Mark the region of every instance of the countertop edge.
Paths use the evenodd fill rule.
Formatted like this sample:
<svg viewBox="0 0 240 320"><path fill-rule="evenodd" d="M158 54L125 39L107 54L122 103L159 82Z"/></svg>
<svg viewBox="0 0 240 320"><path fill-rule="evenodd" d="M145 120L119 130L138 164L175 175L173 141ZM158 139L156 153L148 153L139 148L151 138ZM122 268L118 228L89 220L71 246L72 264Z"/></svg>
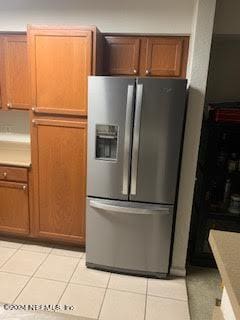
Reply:
<svg viewBox="0 0 240 320"><path fill-rule="evenodd" d="M225 232L223 231L211 230L209 236L209 242L211 246L215 260L219 270L221 278L222 278L225 287L229 296L236 319L240 319L240 305L238 300L236 296L229 277L228 272L225 267L225 265L223 259L218 248L217 239L214 238L220 233L218 232Z"/></svg>
<svg viewBox="0 0 240 320"><path fill-rule="evenodd" d="M31 163L14 162L6 161L7 162L1 161L0 161L0 166L7 166L16 167L31 168Z"/></svg>

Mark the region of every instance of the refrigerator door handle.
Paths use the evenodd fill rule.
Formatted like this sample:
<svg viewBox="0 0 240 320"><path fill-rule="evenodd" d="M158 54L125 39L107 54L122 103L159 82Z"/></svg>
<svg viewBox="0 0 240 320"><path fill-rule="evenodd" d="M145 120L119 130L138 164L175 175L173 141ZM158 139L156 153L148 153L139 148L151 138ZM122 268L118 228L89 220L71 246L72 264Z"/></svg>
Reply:
<svg viewBox="0 0 240 320"><path fill-rule="evenodd" d="M132 153L132 161L131 182L131 195L136 195L137 190L137 179L138 163L139 143L140 130L141 118L142 101L143 93L143 84L137 84L136 95L135 118L134 121L133 146Z"/></svg>
<svg viewBox="0 0 240 320"><path fill-rule="evenodd" d="M125 207L117 205L111 204L106 204L106 203L94 200L90 200L90 206L97 209L101 209L105 211L111 211L111 213L119 213L128 214L143 215L147 215L151 214L151 215L155 214L168 215L170 214L170 209L166 207L153 209L155 208L150 209L146 208L141 208Z"/></svg>
<svg viewBox="0 0 240 320"><path fill-rule="evenodd" d="M124 145L123 168L123 179L122 190L122 194L127 195L128 195L129 181L129 160L131 133L132 109L133 105L134 89L134 85L128 85L127 96L126 112L125 129Z"/></svg>

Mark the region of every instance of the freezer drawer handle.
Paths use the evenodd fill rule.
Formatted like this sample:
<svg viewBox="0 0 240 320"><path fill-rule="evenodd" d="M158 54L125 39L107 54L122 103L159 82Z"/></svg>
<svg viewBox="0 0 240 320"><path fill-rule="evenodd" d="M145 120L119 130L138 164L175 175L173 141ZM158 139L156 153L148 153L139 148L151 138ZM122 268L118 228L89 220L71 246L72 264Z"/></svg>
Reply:
<svg viewBox="0 0 240 320"><path fill-rule="evenodd" d="M132 163L131 184L131 195L136 195L137 190L137 180L138 164L139 144L140 127L141 121L142 98L143 96L143 84L137 84L136 97L135 117L134 122L133 144L132 155Z"/></svg>
<svg viewBox="0 0 240 320"><path fill-rule="evenodd" d="M139 208L125 207L114 205L107 204L102 202L91 200L90 202L90 206L94 208L101 209L105 211L109 211L117 213L123 213L140 215L159 214L164 215L168 215L171 213L170 212L169 208L165 208L165 207L157 209L149 209Z"/></svg>
<svg viewBox="0 0 240 320"><path fill-rule="evenodd" d="M125 127L124 148L123 172L123 177L122 194L126 195L128 194L129 182L129 160L131 133L131 122L132 116L133 100L134 86L132 85L128 85L127 95L126 114Z"/></svg>

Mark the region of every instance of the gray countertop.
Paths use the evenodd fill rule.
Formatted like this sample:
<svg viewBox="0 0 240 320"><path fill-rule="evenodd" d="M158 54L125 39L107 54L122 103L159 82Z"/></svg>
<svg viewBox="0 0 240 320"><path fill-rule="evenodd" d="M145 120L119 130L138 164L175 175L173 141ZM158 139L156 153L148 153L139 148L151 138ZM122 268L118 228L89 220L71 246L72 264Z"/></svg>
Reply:
<svg viewBox="0 0 240 320"><path fill-rule="evenodd" d="M235 313L236 319L240 319L240 233L227 232L214 230L211 230L209 240L217 265L224 285L226 289L231 302L234 313Z"/></svg>

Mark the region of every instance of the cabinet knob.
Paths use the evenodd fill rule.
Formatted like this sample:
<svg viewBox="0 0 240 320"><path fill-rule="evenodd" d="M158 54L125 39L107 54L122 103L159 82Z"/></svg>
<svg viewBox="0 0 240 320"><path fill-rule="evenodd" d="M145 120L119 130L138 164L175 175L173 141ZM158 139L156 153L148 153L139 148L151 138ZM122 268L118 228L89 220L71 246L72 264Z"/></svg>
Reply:
<svg viewBox="0 0 240 320"><path fill-rule="evenodd" d="M34 120L32 120L32 124L35 125L36 125L36 121Z"/></svg>
<svg viewBox="0 0 240 320"><path fill-rule="evenodd" d="M147 74L145 75L149 75L150 73L151 72L147 69L145 73Z"/></svg>
<svg viewBox="0 0 240 320"><path fill-rule="evenodd" d="M135 68L133 71L134 74L137 74L137 70Z"/></svg>
<svg viewBox="0 0 240 320"><path fill-rule="evenodd" d="M32 111L35 112L35 108L33 107L32 106Z"/></svg>
<svg viewBox="0 0 240 320"><path fill-rule="evenodd" d="M11 109L12 107L12 103L7 103L7 107Z"/></svg>
<svg viewBox="0 0 240 320"><path fill-rule="evenodd" d="M7 172L4 172L3 175L5 179L7 176Z"/></svg>
<svg viewBox="0 0 240 320"><path fill-rule="evenodd" d="M21 188L25 191L27 188L27 186L25 185Z"/></svg>

